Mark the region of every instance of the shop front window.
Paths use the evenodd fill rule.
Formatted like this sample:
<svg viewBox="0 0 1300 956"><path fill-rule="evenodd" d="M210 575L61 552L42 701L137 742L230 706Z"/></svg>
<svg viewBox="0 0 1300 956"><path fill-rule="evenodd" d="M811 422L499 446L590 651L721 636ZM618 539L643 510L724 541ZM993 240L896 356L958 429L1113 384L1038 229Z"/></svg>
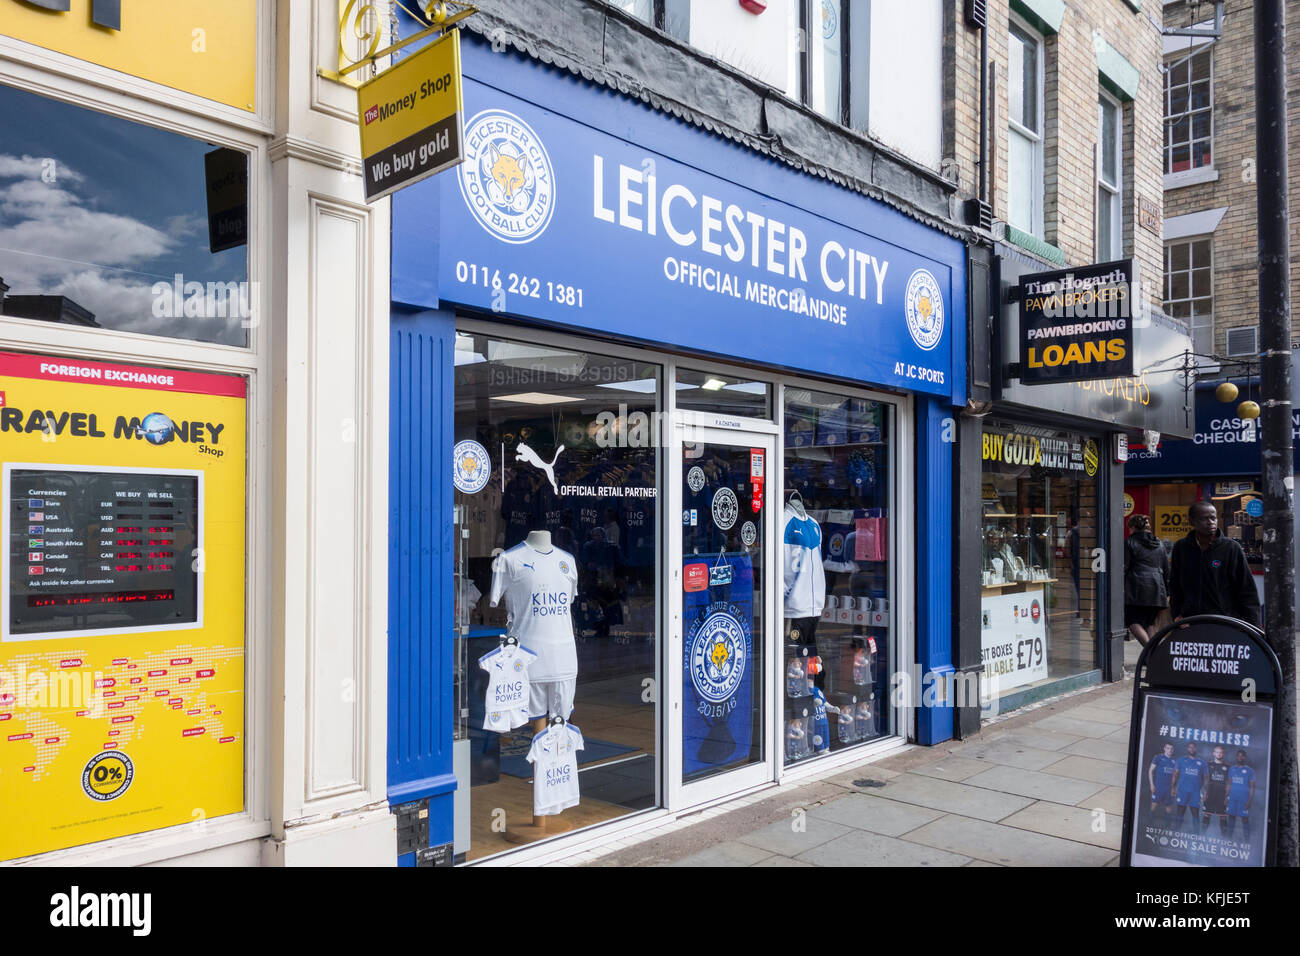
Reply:
<svg viewBox="0 0 1300 956"><path fill-rule="evenodd" d="M0 150L0 316L87 329L108 329L243 347L256 323L257 295L248 273L248 160L245 153L0 85L0 127L6 132Z"/></svg>
<svg viewBox="0 0 1300 956"><path fill-rule="evenodd" d="M1105 569L1100 544L1104 518L1098 511L1099 446L1095 438L1027 425L989 422L983 435L983 550L981 568L981 645L987 696L994 698L1096 669L1100 602L1099 575Z"/></svg>
<svg viewBox="0 0 1300 956"><path fill-rule="evenodd" d="M896 534L891 507L891 407L879 402L796 387L785 388L784 509L780 525L783 542L784 626L783 650L784 754L787 765L893 733L888 697L894 615L892 546Z"/></svg>
<svg viewBox="0 0 1300 956"><path fill-rule="evenodd" d="M657 802L658 596L660 461L658 400L663 370L645 362L464 332L457 335L455 355L456 688L454 721L464 790L457 823L469 831L468 860L651 807Z"/></svg>

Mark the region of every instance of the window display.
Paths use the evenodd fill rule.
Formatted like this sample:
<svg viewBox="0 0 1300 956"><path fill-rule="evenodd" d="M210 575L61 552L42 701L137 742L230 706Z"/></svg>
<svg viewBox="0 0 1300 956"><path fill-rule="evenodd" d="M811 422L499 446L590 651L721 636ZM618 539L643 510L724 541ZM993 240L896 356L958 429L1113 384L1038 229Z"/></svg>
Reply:
<svg viewBox="0 0 1300 956"><path fill-rule="evenodd" d="M470 837L466 860L654 806L656 798L656 680L658 659L657 588L659 470L658 405L662 369L647 363L463 332L456 339L454 483L457 575L454 588L457 637L455 712L456 744L465 770Z"/></svg>
<svg viewBox="0 0 1300 956"><path fill-rule="evenodd" d="M1097 667L1098 589L1098 442L1085 436L1031 425L987 422L983 439L983 555L981 571L981 640L985 687L994 697L1038 683L1083 673Z"/></svg>
<svg viewBox="0 0 1300 956"><path fill-rule="evenodd" d="M890 466L888 448L891 408L879 402L797 388L785 389L785 485L787 498L782 515L784 618L785 763L790 764L891 733L887 696L893 621L890 613L893 583L889 536Z"/></svg>

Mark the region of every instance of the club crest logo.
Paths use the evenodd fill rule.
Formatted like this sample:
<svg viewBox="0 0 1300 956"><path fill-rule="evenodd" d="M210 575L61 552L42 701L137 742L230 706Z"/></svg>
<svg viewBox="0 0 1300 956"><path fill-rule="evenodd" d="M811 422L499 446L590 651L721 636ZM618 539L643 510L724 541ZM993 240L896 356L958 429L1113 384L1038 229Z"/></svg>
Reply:
<svg viewBox="0 0 1300 956"><path fill-rule="evenodd" d="M821 6L822 34L824 39L830 39L836 34L839 24L838 7L829 0L822 0Z"/></svg>
<svg viewBox="0 0 1300 956"><path fill-rule="evenodd" d="M704 486L706 480L703 470L698 466L693 466L688 473L687 480L688 486L693 493L698 493Z"/></svg>
<svg viewBox="0 0 1300 956"><path fill-rule="evenodd" d="M746 521L742 527L741 532L741 539L743 544L747 547L753 546L757 537L757 529L753 521Z"/></svg>
<svg viewBox="0 0 1300 956"><path fill-rule="evenodd" d="M941 290L935 277L926 269L919 269L912 273L907 283L905 297L905 311L908 330L913 340L920 349L928 351L934 349L942 338L944 327L944 310Z"/></svg>
<svg viewBox="0 0 1300 956"><path fill-rule="evenodd" d="M479 223L490 233L509 244L529 243L544 232L552 217L555 201L555 177L550 158L540 139L530 126L517 116L504 110L490 109L478 113L467 122L465 130L465 160L458 168L459 185L466 204Z"/></svg>
<svg viewBox="0 0 1300 956"><path fill-rule="evenodd" d="M729 530L735 525L739 512L739 505L737 497L733 489L722 487L714 495L712 501L712 513L715 524L722 530Z"/></svg>
<svg viewBox="0 0 1300 956"><path fill-rule="evenodd" d="M1035 599L1031 605L1030 612L1032 620L1036 623L1040 620L1042 610L1040 602Z"/></svg>
<svg viewBox="0 0 1300 956"><path fill-rule="evenodd" d="M745 674L750 653L746 631L729 604L711 605L711 611L697 629L690 641L687 652L692 684L704 704L729 704L728 710L736 704L733 698Z"/></svg>
<svg viewBox="0 0 1300 956"><path fill-rule="evenodd" d="M569 574L570 567L567 561L560 560L558 564L560 572L564 574Z"/></svg>
<svg viewBox="0 0 1300 956"><path fill-rule="evenodd" d="M491 474L491 463L486 449L475 440L465 440L456 444L453 451L453 484L456 489L467 494L475 494L486 486Z"/></svg>

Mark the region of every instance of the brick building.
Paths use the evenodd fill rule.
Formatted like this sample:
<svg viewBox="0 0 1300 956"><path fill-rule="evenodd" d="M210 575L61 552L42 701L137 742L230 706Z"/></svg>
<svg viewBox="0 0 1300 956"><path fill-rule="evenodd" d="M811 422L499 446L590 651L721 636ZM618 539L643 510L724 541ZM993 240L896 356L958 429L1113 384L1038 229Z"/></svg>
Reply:
<svg viewBox="0 0 1300 956"><path fill-rule="evenodd" d="M1164 189L1165 302L1167 311L1191 321L1197 352L1238 361L1254 357L1258 350L1258 272L1256 224L1254 27L1252 4L1246 0L1230 0L1223 4L1222 38L1169 36L1164 40L1164 60L1167 67L1163 171ZM1168 27L1211 31L1214 26L1214 3L1175 0L1164 5ZM1290 158L1292 215L1292 298L1299 292L1295 250L1298 225L1295 209L1300 161L1293 148ZM1291 137L1300 127L1300 106L1293 95L1288 104ZM1288 56L1293 59L1299 42L1293 31L1288 43ZM1287 4L1289 18L1294 25L1300 4Z"/></svg>

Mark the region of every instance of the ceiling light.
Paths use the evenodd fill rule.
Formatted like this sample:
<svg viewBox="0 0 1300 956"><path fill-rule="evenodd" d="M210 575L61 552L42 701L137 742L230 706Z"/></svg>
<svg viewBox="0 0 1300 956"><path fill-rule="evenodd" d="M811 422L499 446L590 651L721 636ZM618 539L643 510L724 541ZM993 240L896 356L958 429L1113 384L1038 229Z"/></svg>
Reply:
<svg viewBox="0 0 1300 956"><path fill-rule="evenodd" d="M706 390L716 391L722 388L726 385L726 381L715 378L710 378L705 381L701 387Z"/></svg>
<svg viewBox="0 0 1300 956"><path fill-rule="evenodd" d="M506 402L540 405L572 403L581 402L580 398L549 394L537 392L525 392L496 396L491 396L491 401Z"/></svg>

